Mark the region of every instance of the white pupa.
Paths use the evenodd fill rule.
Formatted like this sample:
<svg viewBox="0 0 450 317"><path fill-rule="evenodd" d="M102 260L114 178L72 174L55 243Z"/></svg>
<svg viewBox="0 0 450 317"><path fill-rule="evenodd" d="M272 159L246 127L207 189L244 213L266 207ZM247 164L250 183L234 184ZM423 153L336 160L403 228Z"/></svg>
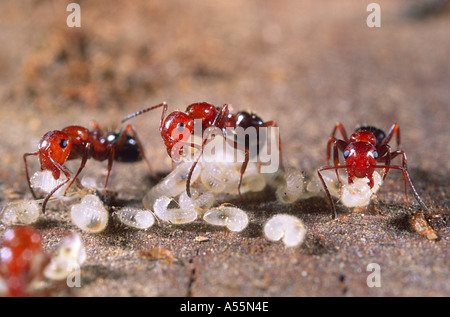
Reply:
<svg viewBox="0 0 450 317"><path fill-rule="evenodd" d="M71 208L71 216L72 222L76 225L81 229L85 231L93 233L97 233L103 231L106 227L108 223L109 214L104 205L102 201L95 195L86 195L79 204L73 205Z"/></svg>

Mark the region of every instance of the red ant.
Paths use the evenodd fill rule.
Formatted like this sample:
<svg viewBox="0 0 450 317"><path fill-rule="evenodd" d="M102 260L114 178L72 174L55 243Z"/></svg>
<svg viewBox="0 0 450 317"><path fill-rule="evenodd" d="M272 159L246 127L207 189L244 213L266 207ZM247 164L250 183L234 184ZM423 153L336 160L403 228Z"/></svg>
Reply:
<svg viewBox="0 0 450 317"><path fill-rule="evenodd" d="M359 128L348 138L345 129L341 123L337 123L328 142L327 149L327 161L330 165L331 147L333 144L333 153L334 165L328 166L324 166L318 169L318 174L332 207L334 213L334 217L337 217L336 210L326 185L321 175L321 171L335 169L340 186L341 184L338 169L347 169L348 177L348 184L352 183L354 178L362 178L366 177L370 180L368 184L372 189L374 185L373 174L375 168L382 168L384 172L383 181L386 177L390 169L402 170L405 184L405 197L409 208L411 208L407 195L407 182L408 182L416 199L424 210L428 210L414 187L407 170L407 158L405 152L401 150L392 151L388 143L396 133L397 142L397 146L400 147L400 133L398 124L393 124L388 133L386 134L380 129L370 126L364 126ZM402 156L402 166L391 165L391 160L400 155ZM341 165L339 161L338 150L342 150L345 161L345 165ZM335 136L338 129L341 133L344 140L339 140ZM377 165L377 162L382 162L384 165Z"/></svg>
<svg viewBox="0 0 450 317"><path fill-rule="evenodd" d="M258 131L259 128L269 126L278 127L273 121L264 122L260 117L253 113L249 113L245 111L237 112L236 114L230 113L227 103L220 108L205 102L191 104L187 107L185 112L179 111L175 111L171 113L166 117L166 113L168 108L166 102L138 111L129 115L122 120L122 123L129 119L149 111L162 107L163 109L160 124L160 132L169 155L172 159L177 160L183 153L183 147L186 145L202 151L209 137L204 137L202 146L192 143L187 142L194 131L194 120L198 119L202 119L202 132L212 127L220 129L226 141L234 146L234 148L239 149L245 152L245 159L241 167L240 174L240 179L238 187L239 195L243 177L250 158L249 147L256 144L251 144L247 138L245 144L239 144L236 140L232 140L226 137L227 132L227 128L235 128L240 127L244 129L250 127L254 127ZM186 182L186 192L190 198L190 182L193 171L198 162L199 156L198 156L190 169ZM256 147L259 151L259 136ZM281 144L279 146L281 150Z"/></svg>
<svg viewBox="0 0 450 317"><path fill-rule="evenodd" d="M0 276L3 276L10 296L15 297L28 295L27 286L36 278L42 274L44 268L49 262L49 257L44 254L42 250L40 233L34 228L26 226L20 226L6 231L3 237L3 247L0 253Z"/></svg>
<svg viewBox="0 0 450 317"><path fill-rule="evenodd" d="M28 170L27 157L31 155L35 156L39 156L41 170L50 170L54 178L58 180L62 171L66 175L67 179L59 185L54 188L45 198L42 206L43 213L45 213L46 204L53 194L72 179L64 194L66 194L84 167L88 158L92 158L99 161L108 160L107 174L104 189L106 190L113 162L113 161L126 162L135 162L144 159L150 168L150 164L145 156L143 148L135 130L133 126L128 125L119 132L109 133L105 135L99 128L97 123L93 121L91 130L80 126L68 126L61 130L56 130L48 132L43 136L40 142L38 151L24 154L23 156L28 184L33 197L37 199L36 195L32 188ZM69 172L63 165L67 160L77 159L81 157L81 164L73 179ZM131 132L132 136L127 133Z"/></svg>

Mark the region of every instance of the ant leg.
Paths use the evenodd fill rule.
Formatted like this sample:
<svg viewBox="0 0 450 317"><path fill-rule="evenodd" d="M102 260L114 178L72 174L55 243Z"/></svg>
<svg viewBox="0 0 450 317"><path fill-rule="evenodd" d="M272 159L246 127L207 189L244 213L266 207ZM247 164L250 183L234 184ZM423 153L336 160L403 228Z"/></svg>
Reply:
<svg viewBox="0 0 450 317"><path fill-rule="evenodd" d="M242 199L241 189L240 191L243 179L243 176L245 172L249 162L249 152L248 148L240 146L236 141L229 139L224 135L223 137L224 137L226 142L230 143L234 148L242 150L245 152L245 159L242 165L241 166L240 174L240 178L238 186L238 192L241 199Z"/></svg>
<svg viewBox="0 0 450 317"><path fill-rule="evenodd" d="M114 161L115 151L115 145L113 144L111 145L110 146L110 152L108 158L107 174L104 187L103 194L106 195L106 191L108 182L110 177L111 169L112 171L112 166Z"/></svg>
<svg viewBox="0 0 450 317"><path fill-rule="evenodd" d="M331 205L333 213L333 219L335 219L337 218L337 214L335 206L332 199L331 194L330 194L326 184L321 174L322 171L334 169L346 168L346 166L326 166L319 168L317 171L323 187L325 191L327 197Z"/></svg>
<svg viewBox="0 0 450 317"><path fill-rule="evenodd" d="M379 147L386 145L387 145L392 138L395 133L397 133L396 137L397 141L397 147L401 147L400 134L400 132L399 125L395 123L395 125L394 123L385 137L382 141Z"/></svg>
<svg viewBox="0 0 450 317"><path fill-rule="evenodd" d="M331 150L331 144L334 144L335 148L337 145L341 151L345 151L343 150L348 146L348 142L346 141L341 140L337 139L334 137L330 137L330 138L327 144L327 149L326 153L327 163L330 164ZM339 160L336 163L336 155L335 153L334 160L334 164L336 165L340 165Z"/></svg>
<svg viewBox="0 0 450 317"><path fill-rule="evenodd" d="M72 186L74 182L77 178L81 172L85 165L89 156L90 151L92 144L89 142L87 142L84 150L81 163L79 168L72 181L66 189L64 193L64 195L67 193L68 189ZM109 177L109 171L108 173L107 180ZM106 187L106 184L105 185Z"/></svg>
<svg viewBox="0 0 450 317"><path fill-rule="evenodd" d="M31 181L30 180L28 166L27 161L27 157L32 155L35 156L39 154L39 151L35 151L37 152L25 153L23 156L25 168L25 171L28 184L30 190L34 199L37 199L37 197L31 185Z"/></svg>
<svg viewBox="0 0 450 317"><path fill-rule="evenodd" d="M347 145L348 145L345 141L339 140L332 138L329 139L332 140L330 139L334 139L334 140L333 147L333 160L334 166L339 166L341 165L339 161L339 154L338 149L344 150ZM341 182L339 172L337 168L336 171L336 175L340 186L341 184ZM328 149L328 156L329 155L330 149ZM329 161L329 156L327 159L328 163Z"/></svg>
<svg viewBox="0 0 450 317"><path fill-rule="evenodd" d="M423 209L423 210L428 211L428 209L418 194L409 176L409 174L406 169L406 168L400 166L392 165L377 165L376 168L385 168L401 170L403 172L403 176L405 180L405 182L408 181L411 188L413 192L414 196L420 205ZM406 190L405 192L405 198L409 208L411 208L407 195Z"/></svg>
<svg viewBox="0 0 450 317"><path fill-rule="evenodd" d="M326 154L327 164L330 164L331 152L331 144L333 144L336 140L337 142L337 139L333 137L330 137L327 144Z"/></svg>
<svg viewBox="0 0 450 317"><path fill-rule="evenodd" d="M69 182L71 178L71 176L70 174L65 168L55 161L50 157L50 160L51 158L53 164L61 171L65 174L67 179L59 185L54 188L46 197L43 202L42 209L43 214L45 214L46 206L49 200L54 193L59 189ZM66 193L68 188L70 188L70 186L69 185L68 187L64 193L64 196Z"/></svg>
<svg viewBox="0 0 450 317"><path fill-rule="evenodd" d="M334 138L338 129L341 133L345 142L348 143L349 143L349 138L348 140L347 134L343 125L341 124L343 123L337 122L332 132L331 137Z"/></svg>
<svg viewBox="0 0 450 317"><path fill-rule="evenodd" d="M397 150L393 152L391 152L391 159L392 159L398 156L398 155L402 155L402 167L406 169L407 169L407 160L406 153L402 150Z"/></svg>
<svg viewBox="0 0 450 317"><path fill-rule="evenodd" d="M186 192L189 198L190 196L191 198L190 187L190 182L193 172L194 169L198 162L198 160L201 156L203 151L203 146L194 143L188 142L181 140L176 140L171 137L173 141L174 141L178 142L174 145L175 149L175 153L178 153L179 150L185 146L189 146L190 147L201 151L200 155L196 158L194 162L192 167L191 167L187 176L186 183ZM169 156L172 158L172 170L175 166L175 163L174 156L173 154ZM179 157L178 154L177 157ZM173 147L172 150L173 152Z"/></svg>
<svg viewBox="0 0 450 317"><path fill-rule="evenodd" d="M142 143L139 138L137 132L134 127L135 126L129 125L127 125L127 126L123 128L119 134L117 141L116 140L115 145L119 147L126 141L126 136L129 131L131 132L137 143L140 152L149 169L150 173L154 175L155 174L147 157L146 157L144 149Z"/></svg>
<svg viewBox="0 0 450 317"><path fill-rule="evenodd" d="M277 128L276 132L279 146L278 145L279 151L279 160L281 169L284 170L284 167L282 157L282 148L281 139L279 134L279 130ZM271 126L272 127L279 128L277 124L276 123L272 121L269 121L264 123L259 127L267 127Z"/></svg>
<svg viewBox="0 0 450 317"><path fill-rule="evenodd" d="M389 171L389 167L392 159L398 156L398 155L402 155L402 166L406 171L407 169L407 158L405 152L401 150L396 150L398 151L391 152L389 145L385 145L386 149L386 156L380 158L385 160L385 166L388 166L383 169L385 172L383 177L383 181L384 181ZM404 186L405 196L406 198L407 196L407 180L408 179L404 178ZM409 203L407 199L407 197L406 199L409 207Z"/></svg>

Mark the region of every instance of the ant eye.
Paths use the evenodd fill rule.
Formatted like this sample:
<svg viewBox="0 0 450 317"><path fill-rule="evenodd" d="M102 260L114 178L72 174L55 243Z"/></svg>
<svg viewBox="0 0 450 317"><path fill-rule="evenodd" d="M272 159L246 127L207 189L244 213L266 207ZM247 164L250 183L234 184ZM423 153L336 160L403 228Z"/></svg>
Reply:
<svg viewBox="0 0 450 317"><path fill-rule="evenodd" d="M375 151L373 152L373 156L376 160L378 158L378 154L377 151Z"/></svg>
<svg viewBox="0 0 450 317"><path fill-rule="evenodd" d="M349 150L345 150L343 154L345 159L347 159L349 155Z"/></svg>
<svg viewBox="0 0 450 317"><path fill-rule="evenodd" d="M62 139L59 143L59 144L61 148L65 148L66 147L68 143L66 139Z"/></svg>
<svg viewBox="0 0 450 317"><path fill-rule="evenodd" d="M177 124L177 129L179 132L183 132L185 127L184 123L181 123L181 122Z"/></svg>

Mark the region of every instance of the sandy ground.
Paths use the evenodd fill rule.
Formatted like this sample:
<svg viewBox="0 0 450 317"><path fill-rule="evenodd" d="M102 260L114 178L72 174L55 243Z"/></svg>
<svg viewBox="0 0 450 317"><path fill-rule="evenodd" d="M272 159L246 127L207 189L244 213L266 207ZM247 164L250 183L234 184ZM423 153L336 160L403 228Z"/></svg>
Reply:
<svg viewBox="0 0 450 317"><path fill-rule="evenodd" d="M66 23L68 1L2 1L0 5L0 130L0 203L31 198L24 175L22 153L35 151L44 132L76 124L88 127L93 119L105 127L120 127L120 119L134 111L166 101L170 111L181 109L194 102L207 101L218 106L229 103L235 111L250 110L279 125L283 147L284 164L300 168L309 176L326 163L325 150L327 141L336 122L341 121L350 133L359 125L368 124L387 130L396 121L401 127L402 146L407 154L410 176L430 212L425 215L440 238L431 242L415 232L408 220L419 207L409 191L412 210L404 203L402 174L391 172L376 200L367 210L357 211L338 205L339 219L332 221L329 207L323 196L285 205L277 203L273 188L247 195L243 202L231 197L227 201L248 211L251 225L241 233L234 233L198 222L187 225L157 225L145 231L127 228L112 219L104 233L86 234L71 224L69 206L51 202L48 212L35 225L42 233L45 251L51 252L67 232L80 232L87 249L87 259L81 269L82 286L68 292L76 296L450 296L449 204L450 136L449 132L450 68L449 1L378 1L381 9L381 27L369 28L366 23L368 1L215 1L211 2L161 1L81 1L81 28L69 28ZM122 195L121 203L138 206L142 198L155 182L150 179L144 162L133 164L114 164L110 189ZM303 246L291 249L264 239L262 226L269 217L281 212L299 216L309 229ZM156 171L163 175L170 171L171 165L158 131L159 112L139 117L133 121ZM171 263L142 256L139 250L149 250L159 246L171 251L176 260ZM102 179L105 175L106 163L90 160L82 173ZM381 271L381 287L367 287L369 263L379 264ZM39 168L37 160L29 160L32 171ZM8 228L0 224L0 235ZM75 170L78 162L68 164Z"/></svg>

